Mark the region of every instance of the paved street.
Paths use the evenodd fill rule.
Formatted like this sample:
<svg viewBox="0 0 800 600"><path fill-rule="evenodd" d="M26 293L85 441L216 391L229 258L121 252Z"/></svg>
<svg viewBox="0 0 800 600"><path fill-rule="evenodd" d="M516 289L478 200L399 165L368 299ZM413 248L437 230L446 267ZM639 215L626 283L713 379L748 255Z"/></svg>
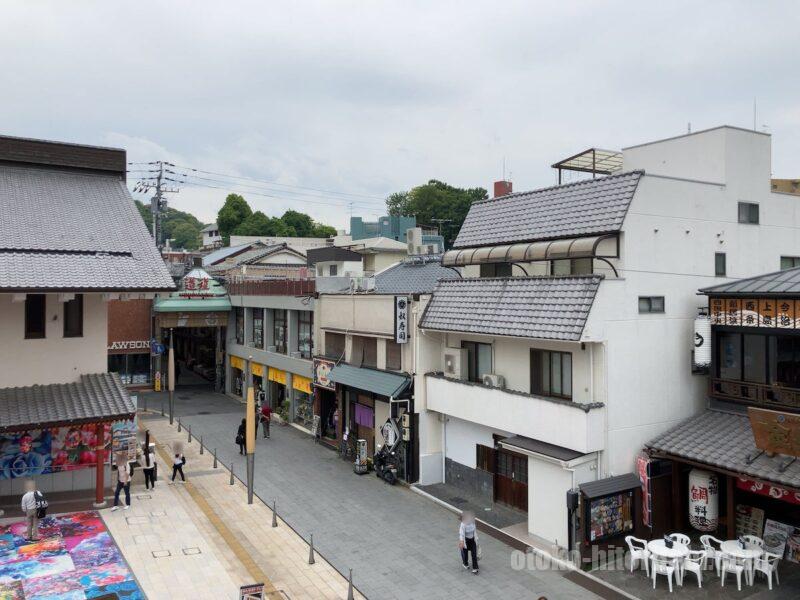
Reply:
<svg viewBox="0 0 800 600"><path fill-rule="evenodd" d="M561 572L538 572L516 571L511 568L511 548L485 535L481 536L483 555L480 575L476 577L461 568L457 548L457 519L452 513L402 486L389 487L372 475L358 476L332 451L315 444L310 437L292 427L274 427L270 440L257 439L255 492L269 504L276 498L278 514L303 536L313 533L315 546L336 568L345 573L352 567L355 584L371 599L432 598L474 598L535 599L543 595L550 599L597 598L594 594L566 579ZM237 475L244 475L244 457L239 456L234 440L237 426L243 415L243 405L224 396L208 392L199 387L180 388L176 393L176 412L197 436L203 434L206 447L217 447L219 457L229 465L233 460ZM149 407L159 407L161 395L153 394L148 397Z"/></svg>

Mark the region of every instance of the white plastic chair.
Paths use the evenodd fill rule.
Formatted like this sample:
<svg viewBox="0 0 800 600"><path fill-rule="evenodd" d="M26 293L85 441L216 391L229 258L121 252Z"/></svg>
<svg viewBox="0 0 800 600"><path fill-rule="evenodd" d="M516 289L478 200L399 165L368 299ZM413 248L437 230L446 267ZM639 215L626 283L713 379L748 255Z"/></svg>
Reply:
<svg viewBox="0 0 800 600"><path fill-rule="evenodd" d="M769 590L772 590L772 575L774 574L777 583L780 585L778 573L778 564L782 556L772 553L766 552L760 557L753 560L753 573L758 572L765 574L768 580L768 584Z"/></svg>
<svg viewBox="0 0 800 600"><path fill-rule="evenodd" d="M668 535L676 542L688 546L690 545L690 540L689 536L681 533L673 533Z"/></svg>
<svg viewBox="0 0 800 600"><path fill-rule="evenodd" d="M685 572L688 571L696 574L699 588L702 588L702 572L705 567L706 559L706 550L701 550L699 551L690 551L680 564L680 582L682 586L685 575Z"/></svg>
<svg viewBox="0 0 800 600"><path fill-rule="evenodd" d="M656 589L656 578L659 574L667 576L670 594L673 590L673 576L676 571L676 563L675 559L667 559L655 556L652 556L652 569L653 589Z"/></svg>
<svg viewBox="0 0 800 600"><path fill-rule="evenodd" d="M722 554L721 547L722 541L708 534L700 536L700 541L706 553L706 557L704 561L703 568L706 569L709 558L714 561L716 574L720 577Z"/></svg>
<svg viewBox="0 0 800 600"><path fill-rule="evenodd" d="M746 581L749 583L748 578L749 569L748 568L748 561L745 559L735 557L723 552L721 571L721 586L724 587L725 583L726 573L731 572L736 574L738 591L741 591L741 582L742 574L745 574Z"/></svg>
<svg viewBox="0 0 800 600"><path fill-rule="evenodd" d="M752 535L744 535L743 537L744 541L748 544L752 544L757 546L760 548L764 548L764 542L762 538Z"/></svg>
<svg viewBox="0 0 800 600"><path fill-rule="evenodd" d="M630 535L625 537L625 540L628 546L630 555L630 569L632 574L635 567L636 561L643 560L648 578L650 576L649 561L650 553L647 549L647 544L646 540L640 539Z"/></svg>

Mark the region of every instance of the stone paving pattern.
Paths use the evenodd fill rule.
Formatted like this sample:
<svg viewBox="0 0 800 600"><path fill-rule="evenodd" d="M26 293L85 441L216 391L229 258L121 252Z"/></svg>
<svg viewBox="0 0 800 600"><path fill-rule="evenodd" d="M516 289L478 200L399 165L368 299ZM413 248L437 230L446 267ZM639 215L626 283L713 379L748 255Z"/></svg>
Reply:
<svg viewBox="0 0 800 600"><path fill-rule="evenodd" d="M271 440L257 439L255 492L270 505L277 499L277 513L304 537L314 533L315 546L341 573L353 568L354 583L368 598L389 600L411 598L462 600L472 598L535 599L543 595L550 599L587 599L598 597L565 578L561 571L513 571L510 547L486 535L480 537L483 553L480 575L476 576L462 569L457 546L458 519L453 513L402 486L388 486L371 474L359 476L335 452L315 443L311 437L293 427L273 425ZM206 391L202 388L179 388L176 394L176 413L209 448L217 448L219 457L229 466L233 461L236 475L244 477L245 462L233 440L244 412L244 405L225 396ZM148 396L149 408L160 407L161 394Z"/></svg>
<svg viewBox="0 0 800 600"><path fill-rule="evenodd" d="M347 598L347 581L320 556L313 565L308 565L309 548L305 541L281 520L277 528L272 528L272 511L256 498L254 505L247 505L245 488L241 481L229 486L229 472L221 466L213 470L213 457L209 454L200 455L197 440L187 444L187 435L168 425L168 420L152 416L140 419L140 426L149 428L157 445L159 478L155 492L144 490L138 471L132 490L132 506L130 510L102 511L103 517L149 598L188 598L210 599L237 598L240 584L266 582L265 598L332 599ZM169 484L171 469L166 466L174 447L181 449L187 458L186 466L187 484Z"/></svg>

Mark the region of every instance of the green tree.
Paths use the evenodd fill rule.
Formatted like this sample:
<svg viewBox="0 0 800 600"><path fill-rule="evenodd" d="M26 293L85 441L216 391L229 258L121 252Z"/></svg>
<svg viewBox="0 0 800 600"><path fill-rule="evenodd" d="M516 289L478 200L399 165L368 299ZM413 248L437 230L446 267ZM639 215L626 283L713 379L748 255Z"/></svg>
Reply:
<svg viewBox="0 0 800 600"><path fill-rule="evenodd" d="M226 198L225 202L218 213L217 224L225 245L229 245L231 233L250 216L252 212L244 197L238 194L231 193Z"/></svg>
<svg viewBox="0 0 800 600"><path fill-rule="evenodd" d="M337 232L335 228L331 226L317 223L315 221L311 236L311 237L315 237L326 238L336 236Z"/></svg>
<svg viewBox="0 0 800 600"><path fill-rule="evenodd" d="M311 237L314 229L314 222L310 216L306 214L291 210L288 210L282 215L281 220L289 227L293 230L296 237Z"/></svg>
<svg viewBox="0 0 800 600"><path fill-rule="evenodd" d="M144 205L143 203L138 200L134 200L136 206L148 230L152 232L152 215L149 206Z"/></svg>
<svg viewBox="0 0 800 600"><path fill-rule="evenodd" d="M200 244L200 229L189 222L183 221L178 224L173 230L171 236L173 247L189 250L194 250L198 248Z"/></svg>
<svg viewBox="0 0 800 600"><path fill-rule="evenodd" d="M431 180L427 183L413 188L406 192L399 192L391 194L385 201L390 215L399 215L416 216L418 223L430 225L439 225L440 233L444 238L446 247L451 247L457 236L472 203L489 197L485 188L457 188L437 180Z"/></svg>

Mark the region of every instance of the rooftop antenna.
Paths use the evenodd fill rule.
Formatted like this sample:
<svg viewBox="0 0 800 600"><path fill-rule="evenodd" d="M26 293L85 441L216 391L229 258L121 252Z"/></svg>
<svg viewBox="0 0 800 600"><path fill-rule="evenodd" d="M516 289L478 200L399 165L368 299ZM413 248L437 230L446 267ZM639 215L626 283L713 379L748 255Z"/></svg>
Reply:
<svg viewBox="0 0 800 600"><path fill-rule="evenodd" d="M757 101L755 97L754 96L753 105L753 131L757 131Z"/></svg>

